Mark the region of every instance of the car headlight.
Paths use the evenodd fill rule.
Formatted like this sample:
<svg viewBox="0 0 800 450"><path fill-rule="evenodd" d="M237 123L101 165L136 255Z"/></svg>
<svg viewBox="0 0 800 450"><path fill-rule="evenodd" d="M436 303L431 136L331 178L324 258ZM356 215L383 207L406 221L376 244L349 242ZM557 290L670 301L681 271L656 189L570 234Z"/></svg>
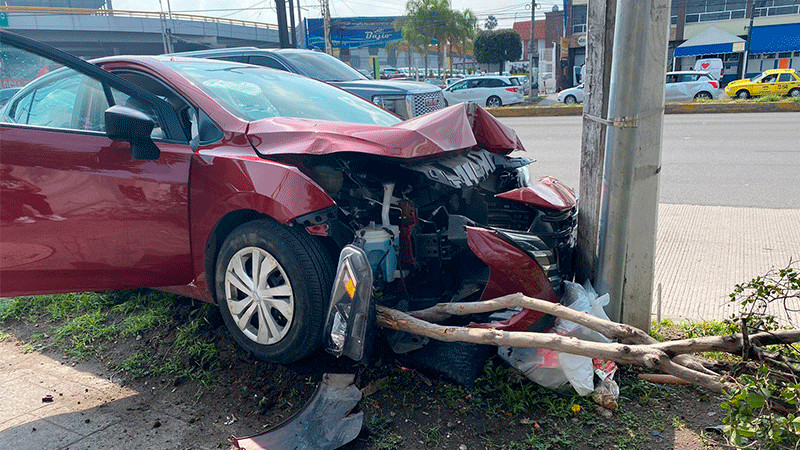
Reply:
<svg viewBox="0 0 800 450"><path fill-rule="evenodd" d="M396 114L402 115L403 109L406 103L406 95L376 95L372 97L372 102Z"/></svg>

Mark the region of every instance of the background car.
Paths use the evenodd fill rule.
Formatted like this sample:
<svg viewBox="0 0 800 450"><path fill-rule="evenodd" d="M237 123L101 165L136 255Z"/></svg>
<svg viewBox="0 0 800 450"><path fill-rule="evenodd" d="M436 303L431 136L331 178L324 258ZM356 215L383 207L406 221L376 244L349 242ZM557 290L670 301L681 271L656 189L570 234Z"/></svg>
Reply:
<svg viewBox="0 0 800 450"><path fill-rule="evenodd" d="M301 75L235 62L171 56L114 56L89 62L0 29L4 68L31 80L0 109L0 199L0 297L153 287L216 304L233 340L258 359L288 363L310 355L325 342L328 349L351 357L340 347L351 338L340 333L369 328L350 313L367 314L374 301L386 305L404 301L415 310L435 299L460 297L470 301L518 292L558 304L564 281L574 275L572 259L577 212L574 192L549 176L530 184L529 159L506 156L523 148L515 133L476 105L456 105L409 122L343 90ZM496 327L515 332L539 324L543 314L525 309ZM63 67L38 76L41 68L54 61ZM361 263L353 268L344 256L356 254ZM344 304L357 298L368 303Z"/></svg>
<svg viewBox="0 0 800 450"><path fill-rule="evenodd" d="M447 87L444 91L444 95L447 103L451 105L462 102L471 101L481 105L492 107L497 107L519 103L524 100L524 95L518 79L502 76L480 76L467 78Z"/></svg>
<svg viewBox="0 0 800 450"><path fill-rule="evenodd" d="M443 90L446 86L445 82L442 79L438 78L426 78L425 83L433 85L438 87Z"/></svg>
<svg viewBox="0 0 800 450"><path fill-rule="evenodd" d="M282 70L307 76L337 86L374 103L406 119L425 114L445 107L444 97L440 89L429 84L412 81L386 80L372 80L338 59L325 53L300 49L260 49L253 47L238 47L240 48L217 49L180 53L175 55L227 60L252 64Z"/></svg>
<svg viewBox="0 0 800 450"><path fill-rule="evenodd" d="M728 96L744 99L756 96L771 95L787 95L794 98L800 97L800 77L794 69L772 69L764 72L758 76L751 79L741 79L730 82L725 88L725 92Z"/></svg>
<svg viewBox="0 0 800 450"><path fill-rule="evenodd" d="M530 95L531 87L530 79L527 76L523 75L515 75L511 77L518 79L520 83L521 87L522 85L524 95Z"/></svg>
<svg viewBox="0 0 800 450"><path fill-rule="evenodd" d="M558 101L567 104L583 103L584 99L584 86L585 85L581 84L575 87L566 89L559 92L558 97L557 96Z"/></svg>
<svg viewBox="0 0 800 450"><path fill-rule="evenodd" d="M707 72L697 71L676 71L666 73L665 98L666 101L691 101L697 99L715 99L719 97L719 81Z"/></svg>

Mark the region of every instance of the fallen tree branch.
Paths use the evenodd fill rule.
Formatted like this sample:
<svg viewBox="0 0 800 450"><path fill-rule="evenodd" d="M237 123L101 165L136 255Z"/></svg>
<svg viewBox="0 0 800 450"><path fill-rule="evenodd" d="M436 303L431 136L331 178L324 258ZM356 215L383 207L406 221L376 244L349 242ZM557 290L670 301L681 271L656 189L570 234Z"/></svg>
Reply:
<svg viewBox="0 0 800 450"><path fill-rule="evenodd" d="M632 326L603 319L566 307L560 304L525 296L519 292L494 299L477 302L451 303L441 303L425 309L407 313L414 317L430 322L438 322L454 315L460 316L485 313L509 308L518 307L539 311L576 323L598 332L611 339L617 339L624 342L647 345L659 343L658 341L642 330ZM706 367L703 362L694 357L687 355L679 355L674 361L694 371L704 373L711 376L719 376Z"/></svg>
<svg viewBox="0 0 800 450"><path fill-rule="evenodd" d="M465 342L503 346L538 348L543 348L593 358L612 360L620 363L640 365L660 370L716 392L734 388L733 384L720 382L720 376L697 371L673 362L665 352L650 345L632 345L612 343L600 343L580 340L576 338L560 336L553 333L511 332L491 329L445 326L431 323L390 308L377 306L377 322L381 326L447 342Z"/></svg>

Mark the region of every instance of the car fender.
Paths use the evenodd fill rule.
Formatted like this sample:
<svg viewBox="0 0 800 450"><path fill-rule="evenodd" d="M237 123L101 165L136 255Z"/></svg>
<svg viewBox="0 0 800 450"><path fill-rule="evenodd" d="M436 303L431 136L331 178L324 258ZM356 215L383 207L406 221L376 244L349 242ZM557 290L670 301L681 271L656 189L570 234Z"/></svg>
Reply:
<svg viewBox="0 0 800 450"><path fill-rule="evenodd" d="M193 157L190 179L190 201L191 243L197 284L205 284L205 272L207 261L214 261L215 255L209 260L205 255L207 248L215 252L216 246L207 246L217 225L229 214L240 211L266 215L280 223L288 225L296 218L335 205L333 199L318 185L296 167L262 159L254 155L218 156L199 153Z"/></svg>

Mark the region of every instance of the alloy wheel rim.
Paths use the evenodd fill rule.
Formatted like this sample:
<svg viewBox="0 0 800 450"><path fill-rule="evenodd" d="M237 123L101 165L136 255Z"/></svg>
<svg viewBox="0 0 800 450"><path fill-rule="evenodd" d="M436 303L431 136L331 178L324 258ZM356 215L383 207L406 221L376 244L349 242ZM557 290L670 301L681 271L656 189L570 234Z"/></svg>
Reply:
<svg viewBox="0 0 800 450"><path fill-rule="evenodd" d="M492 99L489 99L489 105L493 107L499 106L499 100L494 98L490 98Z"/></svg>
<svg viewBox="0 0 800 450"><path fill-rule="evenodd" d="M285 337L292 325L294 309L294 297L291 283L284 269L270 253L260 247L247 247L240 250L231 258L226 269L224 283L227 306L236 325L245 336L252 341L262 345L273 345Z"/></svg>

